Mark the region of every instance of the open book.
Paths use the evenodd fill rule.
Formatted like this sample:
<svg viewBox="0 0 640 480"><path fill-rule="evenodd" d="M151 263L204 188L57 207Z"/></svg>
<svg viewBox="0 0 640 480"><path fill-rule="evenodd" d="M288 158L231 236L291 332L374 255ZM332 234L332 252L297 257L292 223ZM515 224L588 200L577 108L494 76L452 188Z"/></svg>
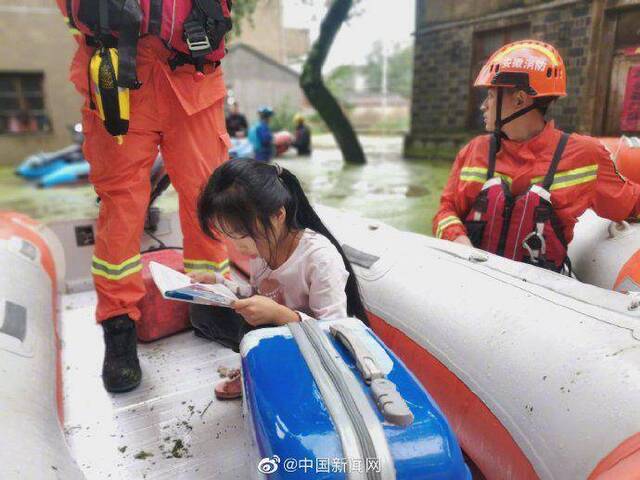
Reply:
<svg viewBox="0 0 640 480"><path fill-rule="evenodd" d="M194 303L226 307L230 307L233 302L239 298L227 287L221 284L212 284L192 283L190 277L159 263L151 261L149 266L152 277L155 283L162 294L163 298Z"/></svg>

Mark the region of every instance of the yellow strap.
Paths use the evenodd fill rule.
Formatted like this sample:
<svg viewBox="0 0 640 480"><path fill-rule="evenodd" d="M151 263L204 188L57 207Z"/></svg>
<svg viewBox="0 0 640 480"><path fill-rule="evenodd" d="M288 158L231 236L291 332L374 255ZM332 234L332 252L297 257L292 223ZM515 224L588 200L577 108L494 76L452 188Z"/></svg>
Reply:
<svg viewBox="0 0 640 480"><path fill-rule="evenodd" d="M188 267L185 266L185 269L184 269L186 273L195 272L207 272L214 271L223 275L224 275L230 272L231 270L229 265L226 266L219 269L217 269L202 267L198 267L194 268Z"/></svg>
<svg viewBox="0 0 640 480"><path fill-rule="evenodd" d="M91 271L94 275L103 277L112 280L118 280L138 272L143 268L141 260L141 255L138 254L118 264L113 264L99 258L94 255L92 261L92 266Z"/></svg>
<svg viewBox="0 0 640 480"><path fill-rule="evenodd" d="M119 270L126 266L130 264L141 260L141 255L137 253L137 255L125 260L119 264L112 264L104 260L100 259L94 255L92 259L92 263L102 265L111 270Z"/></svg>
<svg viewBox="0 0 640 480"><path fill-rule="evenodd" d="M589 165L571 170L559 172L556 173L555 178L563 177L571 175L583 174L596 173L598 168L598 164Z"/></svg>
<svg viewBox="0 0 640 480"><path fill-rule="evenodd" d="M596 177L598 165L594 164L556 173L551 191L593 181ZM460 180L469 182L486 183L486 177L487 169L483 167L462 167L460 175ZM513 180L508 176L496 171L496 175L503 179L510 186ZM538 176L531 179L531 184L539 184L544 180L544 176Z"/></svg>
<svg viewBox="0 0 640 480"><path fill-rule="evenodd" d="M591 175L584 177L578 179L570 180L558 183L554 183L549 190L553 191L558 189L565 188L577 185L594 181L597 179L597 175L595 173Z"/></svg>
<svg viewBox="0 0 640 480"><path fill-rule="evenodd" d="M464 167L461 169L461 173L466 173L464 172L473 173L480 173L486 175L487 171L487 168L483 167Z"/></svg>
<svg viewBox="0 0 640 480"><path fill-rule="evenodd" d="M598 167L596 163L592 165L585 166L570 170L559 172L554 176L554 182L550 189L551 191L593 181L597 179L597 171ZM531 180L532 185L540 183L544 180L544 176L538 176Z"/></svg>
<svg viewBox="0 0 640 480"><path fill-rule="evenodd" d="M141 271L143 267L141 263L136 266L116 274L110 273L101 269L94 267L93 266L91 270L92 274L98 276L103 277L110 280L119 280L133 274L137 273Z"/></svg>
<svg viewBox="0 0 640 480"><path fill-rule="evenodd" d="M206 260L184 259L184 263L186 264L199 265L210 265L219 268L229 263L229 259L225 259L219 262L210 261Z"/></svg>
<svg viewBox="0 0 640 480"><path fill-rule="evenodd" d="M469 182L475 182L480 183L482 184L486 182L486 172L483 176L482 174L468 173L461 172L459 179L462 181Z"/></svg>
<svg viewBox="0 0 640 480"><path fill-rule="evenodd" d="M470 182L485 183L487 180L486 176L487 174L487 168L481 167L462 167L460 174L460 180ZM512 182L512 178L505 174L496 171L496 175L501 178L510 186Z"/></svg>
<svg viewBox="0 0 640 480"><path fill-rule="evenodd" d="M444 231L447 227L457 224L463 225L461 221L456 215L452 215L442 219L437 225L436 236L437 238L441 238Z"/></svg>
<svg viewBox="0 0 640 480"><path fill-rule="evenodd" d="M230 271L228 258L219 262L215 262L206 260L185 259L184 262L185 272L202 271L212 271L222 273Z"/></svg>

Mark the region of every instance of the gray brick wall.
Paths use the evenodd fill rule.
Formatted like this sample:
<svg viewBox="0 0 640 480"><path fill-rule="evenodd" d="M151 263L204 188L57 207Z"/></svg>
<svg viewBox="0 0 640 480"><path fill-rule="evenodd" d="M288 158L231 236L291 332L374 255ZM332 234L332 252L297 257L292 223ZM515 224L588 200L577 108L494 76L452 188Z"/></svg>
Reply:
<svg viewBox="0 0 640 480"><path fill-rule="evenodd" d="M450 28L422 33L418 32L416 38L411 132L406 141L407 156L420 156L420 149L434 138L445 139L449 136L461 139L474 135L468 128L468 112L470 101L471 69L474 32L508 27L529 22L531 37L551 43L558 48L565 61L568 78L568 96L557 103L550 112L559 127L572 132L579 123L580 109L580 98L586 86L586 71L591 31L591 1L583 0L576 3L501 19L482 20L456 25ZM419 147L412 150L414 144Z"/></svg>
<svg viewBox="0 0 640 480"><path fill-rule="evenodd" d="M0 134L0 165L16 165L25 157L41 150L48 151L58 149L72 142L67 127L80 120L80 110L82 99L68 79L71 60L77 46L53 0L47 3L48 7L39 7L44 1L32 0L21 2L0 0L0 72L44 73L44 106L50 118L53 129L52 132L14 135L8 134Z"/></svg>
<svg viewBox="0 0 640 480"><path fill-rule="evenodd" d="M469 97L470 69L472 53L472 42L473 28L468 28L438 31L424 35L416 40L412 109L412 133L417 136L423 136L430 133L437 133L465 129Z"/></svg>
<svg viewBox="0 0 640 480"><path fill-rule="evenodd" d="M568 131L574 131L579 122L579 106L586 84L586 68L589 52L591 13L590 1L585 1L568 7L555 9L547 12L542 12L532 18L531 32L533 37L553 44L560 52L563 57L567 73L567 97L557 102L550 112L559 127Z"/></svg>

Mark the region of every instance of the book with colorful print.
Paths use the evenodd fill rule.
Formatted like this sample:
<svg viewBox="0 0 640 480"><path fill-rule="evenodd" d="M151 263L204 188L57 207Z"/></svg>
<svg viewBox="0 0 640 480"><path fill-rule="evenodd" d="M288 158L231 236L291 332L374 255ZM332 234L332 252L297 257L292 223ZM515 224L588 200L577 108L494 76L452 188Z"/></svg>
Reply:
<svg viewBox="0 0 640 480"><path fill-rule="evenodd" d="M167 299L192 303L225 307L229 308L238 298L229 288L222 284L215 284L193 283L190 277L162 264L155 262L150 262L149 266L152 277L163 297Z"/></svg>

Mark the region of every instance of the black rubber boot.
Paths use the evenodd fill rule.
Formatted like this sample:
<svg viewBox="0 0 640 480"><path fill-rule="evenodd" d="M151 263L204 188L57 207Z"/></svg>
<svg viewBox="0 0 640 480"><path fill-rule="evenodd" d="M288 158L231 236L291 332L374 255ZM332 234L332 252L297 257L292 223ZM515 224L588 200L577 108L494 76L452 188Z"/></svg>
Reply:
<svg viewBox="0 0 640 480"><path fill-rule="evenodd" d="M134 389L141 383L142 375L137 354L137 342L135 322L126 315L120 315L101 322L104 331L105 353L102 374L103 382L106 390L113 393L123 393Z"/></svg>

